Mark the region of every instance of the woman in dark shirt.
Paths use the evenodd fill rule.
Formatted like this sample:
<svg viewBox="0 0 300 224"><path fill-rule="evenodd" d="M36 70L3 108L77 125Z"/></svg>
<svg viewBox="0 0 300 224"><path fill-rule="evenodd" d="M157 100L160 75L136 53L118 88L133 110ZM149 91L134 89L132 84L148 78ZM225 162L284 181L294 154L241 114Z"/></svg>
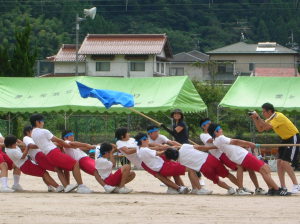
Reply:
<svg viewBox="0 0 300 224"><path fill-rule="evenodd" d="M187 143L189 143L188 138L188 127L184 121L184 116L181 110L180 109L176 109L171 113L171 117L173 120L173 127L172 127L174 135L175 141L176 141L182 144Z"/></svg>

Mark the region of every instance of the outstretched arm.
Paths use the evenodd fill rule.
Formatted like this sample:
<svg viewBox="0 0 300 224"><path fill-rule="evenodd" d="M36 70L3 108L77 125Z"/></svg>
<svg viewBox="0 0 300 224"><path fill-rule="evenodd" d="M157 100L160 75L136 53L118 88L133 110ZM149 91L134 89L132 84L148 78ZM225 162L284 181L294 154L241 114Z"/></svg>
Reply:
<svg viewBox="0 0 300 224"><path fill-rule="evenodd" d="M251 114L251 117L255 125L257 130L260 132L267 131L272 129L272 126L264 121L255 111L252 116Z"/></svg>
<svg viewBox="0 0 300 224"><path fill-rule="evenodd" d="M238 145L239 146L248 148L249 146L252 150L253 149L255 148L255 144L251 142L243 140L237 139L231 139L230 144L234 145Z"/></svg>

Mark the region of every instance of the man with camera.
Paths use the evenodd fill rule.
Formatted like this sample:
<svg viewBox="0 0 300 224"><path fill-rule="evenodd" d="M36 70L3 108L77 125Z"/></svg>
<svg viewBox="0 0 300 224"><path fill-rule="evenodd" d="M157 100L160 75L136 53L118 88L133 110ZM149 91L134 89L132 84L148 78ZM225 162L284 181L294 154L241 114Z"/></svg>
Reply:
<svg viewBox="0 0 300 224"><path fill-rule="evenodd" d="M264 120L255 112L249 112L249 115L252 119L256 127L259 132L267 131L273 129L276 134L282 139L281 144L300 144L299 132L295 125L284 115L280 112L276 112L273 105L269 103L264 103L262 106L262 113L266 120ZM277 170L279 178L281 185L281 187L286 189L285 178L285 172L287 172L293 183L292 193L296 193L300 192L300 187L297 180L293 169L291 165L297 166L297 158L299 147L293 146L285 147L279 147L278 153L279 153L277 164Z"/></svg>

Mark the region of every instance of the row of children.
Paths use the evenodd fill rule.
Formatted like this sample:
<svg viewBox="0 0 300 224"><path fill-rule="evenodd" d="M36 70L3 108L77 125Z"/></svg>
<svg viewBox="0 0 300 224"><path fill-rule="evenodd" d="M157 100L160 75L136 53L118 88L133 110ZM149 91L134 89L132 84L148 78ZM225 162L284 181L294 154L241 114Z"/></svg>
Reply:
<svg viewBox="0 0 300 224"><path fill-rule="evenodd" d="M49 191L63 192L69 192L77 188L77 193L89 193L93 192L82 183L80 169L95 177L99 184L103 186L106 192L130 193L132 189L125 188L125 184L133 180L135 176L129 165L124 165L113 174L111 169L115 166L114 153L117 149L137 168L144 169L169 187L166 193L177 194L184 194L191 191L184 184L180 176L187 172L193 189L190 193L197 194L209 194L213 192L203 188L199 183L197 172L200 172L214 183L227 190L228 194L248 195L252 192L243 187L243 170L247 169L256 188L255 193L260 194L266 193L259 185L254 171L261 173L269 188L268 195L289 195L290 193L276 185L271 176L269 167L242 147L255 148L255 143L225 137L220 126L211 123L207 118L200 123L205 133L200 136L206 146L183 144L170 140L158 133L158 127L152 126L147 129L147 133L138 133L133 140L130 136L126 128L119 128L115 134L117 139L116 146L103 142L96 152L95 161L82 151L96 148L92 145L74 141L74 134L70 131L65 131L60 139L54 136L50 131L43 129L44 123L44 117L39 114L31 115L30 121L33 129L25 128L23 143L14 136L7 136L4 141L6 155L13 161L14 166L18 168L25 174L41 177L48 186ZM1 167L1 176L2 184L1 191L7 192L12 191L4 180L5 173ZM47 170L57 172L62 185L58 185L50 176ZM227 178L238 187L237 191L218 178L220 177ZM77 184L70 184L69 171L72 171ZM237 177L233 176L223 165L237 171ZM178 117L180 121L183 116L180 111L175 111L172 116ZM17 181L13 186L15 190L23 190ZM185 127L179 126L178 130L172 130L179 134ZM169 177L175 178L173 183ZM18 146L23 147L23 152ZM64 148L63 152L58 148ZM202 151L210 151L208 153Z"/></svg>

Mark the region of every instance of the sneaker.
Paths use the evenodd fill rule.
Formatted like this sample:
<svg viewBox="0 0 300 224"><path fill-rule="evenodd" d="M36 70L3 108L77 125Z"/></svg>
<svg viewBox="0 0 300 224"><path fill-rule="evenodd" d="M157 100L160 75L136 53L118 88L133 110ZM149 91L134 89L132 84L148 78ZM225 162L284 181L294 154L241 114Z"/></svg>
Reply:
<svg viewBox="0 0 300 224"><path fill-rule="evenodd" d="M201 186L205 186L205 181L202 179L201 178L199 182Z"/></svg>
<svg viewBox="0 0 300 224"><path fill-rule="evenodd" d="M256 188L258 189L255 189L255 195L266 195L267 193L264 189L260 188Z"/></svg>
<svg viewBox="0 0 300 224"><path fill-rule="evenodd" d="M123 194L127 194L133 191L134 190L124 187L120 188L119 187L119 192L117 193Z"/></svg>
<svg viewBox="0 0 300 224"><path fill-rule="evenodd" d="M1 187L0 190L1 193L12 193L16 191L8 187Z"/></svg>
<svg viewBox="0 0 300 224"><path fill-rule="evenodd" d="M165 184L161 182L160 185L162 187L166 187L166 185Z"/></svg>
<svg viewBox="0 0 300 224"><path fill-rule="evenodd" d="M180 186L180 188L178 190L179 194L188 194L190 192L189 188L188 188L184 186Z"/></svg>
<svg viewBox="0 0 300 224"><path fill-rule="evenodd" d="M255 193L251 190L244 187L243 186L243 190L246 192L251 193L249 194L253 194Z"/></svg>
<svg viewBox="0 0 300 224"><path fill-rule="evenodd" d="M270 188L267 193L267 195L272 196L274 196L275 190L272 188Z"/></svg>
<svg viewBox="0 0 300 224"><path fill-rule="evenodd" d="M169 187L168 188L166 192L168 194L179 194L179 190L178 192L176 189Z"/></svg>
<svg viewBox="0 0 300 224"><path fill-rule="evenodd" d="M119 193L120 188L119 187L115 187L115 190L114 188L113 193Z"/></svg>
<svg viewBox="0 0 300 224"><path fill-rule="evenodd" d="M52 186L48 186L48 192L55 192L55 188Z"/></svg>
<svg viewBox="0 0 300 224"><path fill-rule="evenodd" d="M15 191L24 191L21 185L19 184L14 185L16 184L12 185L12 189Z"/></svg>
<svg viewBox="0 0 300 224"><path fill-rule="evenodd" d="M228 195L234 195L236 192L234 188L230 187L227 192Z"/></svg>
<svg viewBox="0 0 300 224"><path fill-rule="evenodd" d="M67 185L64 189L64 192L67 193L68 193L76 189L78 186L77 184L71 184Z"/></svg>
<svg viewBox="0 0 300 224"><path fill-rule="evenodd" d="M293 185L291 192L293 194L300 193L300 185Z"/></svg>
<svg viewBox="0 0 300 224"><path fill-rule="evenodd" d="M241 188L243 189L237 189L236 194L236 195L243 196L248 196L252 194L243 190L245 189Z"/></svg>
<svg viewBox="0 0 300 224"><path fill-rule="evenodd" d="M274 190L274 194L272 195L279 196L289 196L293 193L287 191L286 189L280 188L278 190Z"/></svg>
<svg viewBox="0 0 300 224"><path fill-rule="evenodd" d="M202 195L208 195L212 194L213 191L205 189L206 188L203 188L199 189L193 189L191 192L191 194Z"/></svg>
<svg viewBox="0 0 300 224"><path fill-rule="evenodd" d="M76 192L82 194L88 194L94 192L91 190L86 186L82 184L80 185L79 185Z"/></svg>
<svg viewBox="0 0 300 224"><path fill-rule="evenodd" d="M58 186L58 187L54 189L54 192L59 193L59 192L63 192L64 191L64 187L61 185Z"/></svg>
<svg viewBox="0 0 300 224"><path fill-rule="evenodd" d="M106 186L105 184L104 189L106 193L110 193L115 192L113 191L117 188L115 186L107 185Z"/></svg>

